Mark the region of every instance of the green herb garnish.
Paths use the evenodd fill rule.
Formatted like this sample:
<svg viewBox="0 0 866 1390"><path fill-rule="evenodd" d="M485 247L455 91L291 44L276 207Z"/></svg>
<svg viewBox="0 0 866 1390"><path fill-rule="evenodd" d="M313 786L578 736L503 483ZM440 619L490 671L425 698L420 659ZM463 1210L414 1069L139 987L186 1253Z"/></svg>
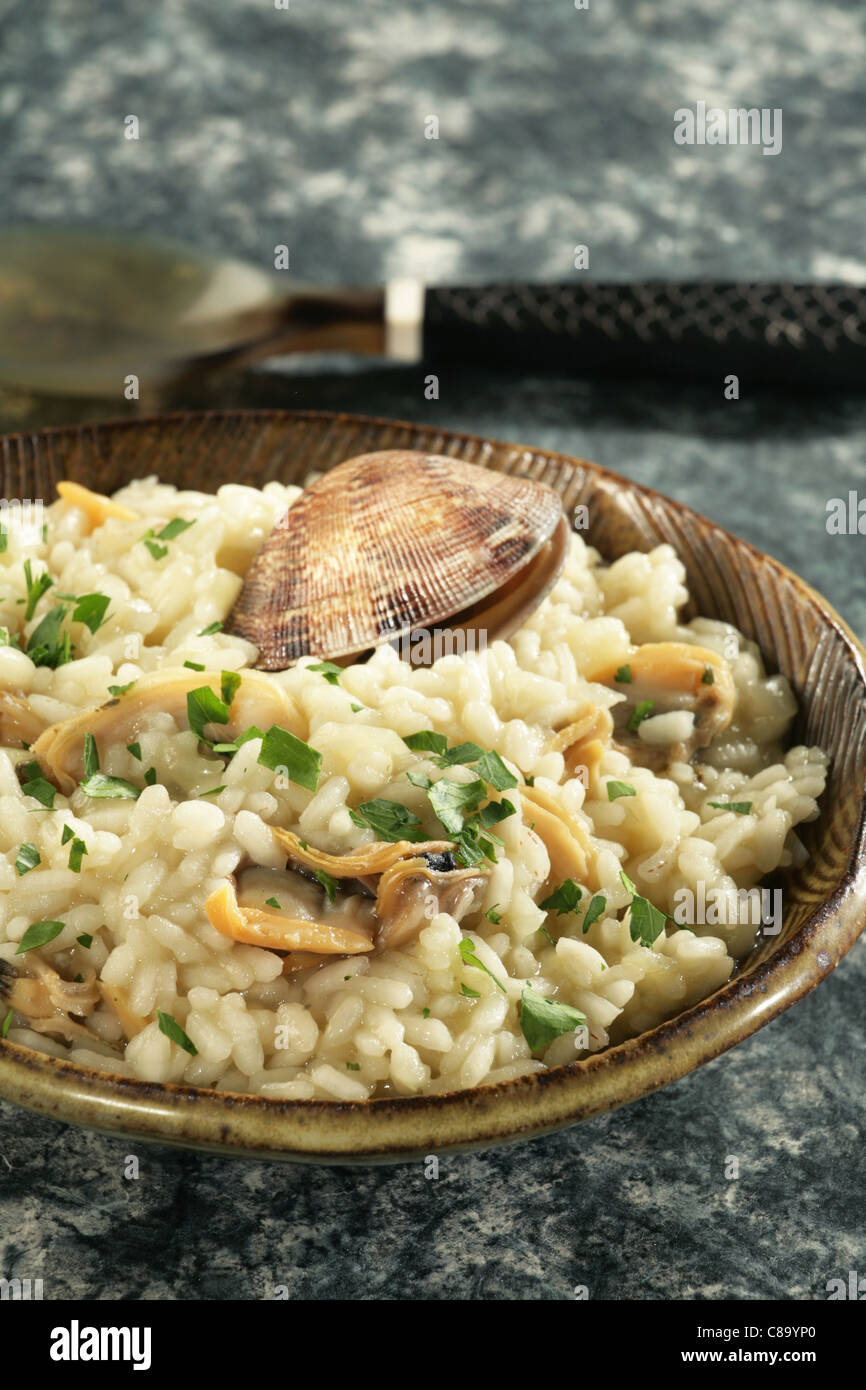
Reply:
<svg viewBox="0 0 866 1390"><path fill-rule="evenodd" d="M63 931L65 924L61 921L48 921L35 922L28 927L18 945L15 954L21 954L33 949L37 949L47 944L54 939Z"/></svg>
<svg viewBox="0 0 866 1390"><path fill-rule="evenodd" d="M81 945L83 948L88 949L92 946L93 940L93 935L88 933L83 933L76 938L77 943Z"/></svg>
<svg viewBox="0 0 866 1390"><path fill-rule="evenodd" d="M99 593L84 594L77 599L72 615L73 620L82 622L88 627L91 633L95 633L105 620L106 613L110 603L110 597Z"/></svg>
<svg viewBox="0 0 866 1390"><path fill-rule="evenodd" d="M753 804L752 802L725 802L711 801L706 804L714 808L732 812L738 815L747 815L751 813Z"/></svg>
<svg viewBox="0 0 866 1390"><path fill-rule="evenodd" d="M88 796L94 799L136 799L141 795L141 790L125 779L109 776L98 771L80 784L82 790Z"/></svg>
<svg viewBox="0 0 866 1390"><path fill-rule="evenodd" d="M200 672L205 670L206 666L203 664L194 662L186 659L183 664L185 668L188 668Z"/></svg>
<svg viewBox="0 0 866 1390"><path fill-rule="evenodd" d="M415 843L422 842L426 836L419 819L402 804L379 798L375 798L349 810L350 818L358 827L371 829L378 838L391 842L397 842L404 839Z"/></svg>
<svg viewBox="0 0 866 1390"><path fill-rule="evenodd" d="M22 876L40 864L42 858L33 843L25 842L20 847L15 862L15 867L18 875Z"/></svg>
<svg viewBox="0 0 866 1390"><path fill-rule="evenodd" d="M630 664L626 664L617 669L614 678L615 683L632 683L632 677Z"/></svg>
<svg viewBox="0 0 866 1390"><path fill-rule="evenodd" d="M74 837L71 843L68 864L69 869L80 874L83 856L88 852L84 841L78 837Z"/></svg>
<svg viewBox="0 0 866 1390"><path fill-rule="evenodd" d="M4 1040L8 1033L12 1020L14 1010L10 1008L6 1016L0 1029L0 1035Z"/></svg>
<svg viewBox="0 0 866 1390"><path fill-rule="evenodd" d="M612 802L621 797L627 797L636 796L636 791L634 787L629 784L615 779L610 779L607 784L608 800Z"/></svg>
<svg viewBox="0 0 866 1390"><path fill-rule="evenodd" d="M274 908L281 911L282 910L280 902L273 896L266 900L266 905ZM349 976L344 978L350 978Z"/></svg>
<svg viewBox="0 0 866 1390"><path fill-rule="evenodd" d="M491 908L486 911L484 915L488 921L495 925L500 923L502 914L496 911L498 904L494 904Z"/></svg>
<svg viewBox="0 0 866 1390"><path fill-rule="evenodd" d="M273 770L285 767L289 780L311 791L317 791L323 754L278 725L273 725L264 736L257 762Z"/></svg>
<svg viewBox="0 0 866 1390"><path fill-rule="evenodd" d="M53 580L47 571L43 571L34 579L32 575L31 560L27 559L24 564L24 570L27 593L25 612L24 618L26 623L31 619L39 600L48 589L53 586Z"/></svg>
<svg viewBox="0 0 866 1390"><path fill-rule="evenodd" d="M553 892L538 905L544 911L555 911L559 916L576 910L582 897L582 890L572 879L567 879L553 891Z"/></svg>
<svg viewBox="0 0 866 1390"><path fill-rule="evenodd" d="M89 778L99 771L100 765L98 751L94 736L89 732L85 734L84 743L83 761L85 778Z"/></svg>
<svg viewBox="0 0 866 1390"><path fill-rule="evenodd" d="M437 733L432 730L423 730L403 737L403 741L410 750L418 752L429 751L439 755L445 754L447 747L447 739L445 735Z"/></svg>
<svg viewBox="0 0 866 1390"><path fill-rule="evenodd" d="M601 894L595 894L590 901L587 907L582 924L582 930L585 935L595 921L604 915L606 908L606 898Z"/></svg>
<svg viewBox="0 0 866 1390"><path fill-rule="evenodd" d="M213 622L203 629L197 634L200 636L205 636L212 635L222 630L223 623L218 620Z"/></svg>
<svg viewBox="0 0 866 1390"><path fill-rule="evenodd" d="M221 697L224 703L230 708L241 682L242 678L238 672L221 671Z"/></svg>
<svg viewBox="0 0 866 1390"><path fill-rule="evenodd" d="M306 669L320 674L329 684L338 685L340 676L343 668L331 662L326 661L309 665Z"/></svg>
<svg viewBox="0 0 866 1390"><path fill-rule="evenodd" d="M713 684L715 679L713 670L711 666L706 665L701 679L701 683L709 686Z"/></svg>
<svg viewBox="0 0 866 1390"><path fill-rule="evenodd" d="M158 1010L157 1014L159 1030L172 1041L192 1056L197 1055L198 1050L185 1032L171 1015Z"/></svg>
<svg viewBox="0 0 866 1390"><path fill-rule="evenodd" d="M533 1052L546 1047L558 1037L586 1026L586 1018L576 1008L547 999L526 983L521 997L520 1018L521 1030L528 1045Z"/></svg>
<svg viewBox="0 0 866 1390"><path fill-rule="evenodd" d="M62 830L61 841L61 845L65 845L70 840L74 838L75 834L74 830L70 826L65 824Z"/></svg>
<svg viewBox="0 0 866 1390"><path fill-rule="evenodd" d="M447 831L454 836L463 830L464 814L475 811L486 794L486 785L480 778L468 783L454 782L447 778L442 778L431 787L427 793L429 802L437 816Z"/></svg>
<svg viewBox="0 0 866 1390"><path fill-rule="evenodd" d="M21 768L24 778L22 785L22 792L37 799L46 809L53 809L56 792L54 786L43 776L39 762L34 760Z"/></svg>
<svg viewBox="0 0 866 1390"><path fill-rule="evenodd" d="M142 761L142 755L140 743L137 741L127 746L127 749L137 760Z"/></svg>
<svg viewBox="0 0 866 1390"><path fill-rule="evenodd" d="M475 944L470 938L466 937L459 942L459 952L463 964L473 966L481 970L489 976L503 993L507 993L506 987L475 954Z"/></svg>
<svg viewBox="0 0 866 1390"><path fill-rule="evenodd" d="M627 729L631 732L636 732L643 721L651 716L655 703L651 700L646 700L638 703L632 712L627 722Z"/></svg>
<svg viewBox="0 0 866 1390"><path fill-rule="evenodd" d="M649 949L664 930L668 919L666 914L637 892L635 885L625 873L621 870L620 878L627 890L633 895L630 907L630 920L629 927L631 939L639 942Z"/></svg>
<svg viewBox="0 0 866 1390"><path fill-rule="evenodd" d="M314 875L326 892L329 902L334 903L337 890L337 881L325 872L321 870L314 870Z"/></svg>
<svg viewBox="0 0 866 1390"><path fill-rule="evenodd" d="M114 698L118 698L128 692L136 682L136 678L124 685L112 685L108 686L108 691Z"/></svg>

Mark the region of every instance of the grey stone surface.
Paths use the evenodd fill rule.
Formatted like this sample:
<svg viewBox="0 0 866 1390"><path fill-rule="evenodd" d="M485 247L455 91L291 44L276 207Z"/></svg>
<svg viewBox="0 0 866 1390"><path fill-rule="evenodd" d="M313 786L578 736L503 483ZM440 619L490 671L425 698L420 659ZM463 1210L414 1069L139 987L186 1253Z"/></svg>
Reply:
<svg viewBox="0 0 866 1390"><path fill-rule="evenodd" d="M594 276L863 276L862 8L779 0L759 6L691 5L526 5L292 0L287 14L262 1L96 7L58 2L3 5L0 185L4 218L93 221L185 239L266 262L276 241L289 242L300 275L359 282L406 269L433 278L567 275L575 241L590 244ZM360 1171L247 1164L140 1145L140 1179L123 1178L127 1145L0 1106L0 1275L43 1278L46 1297L262 1299L284 1284L294 1298L568 1299L579 1283L595 1298L823 1298L827 1280L866 1266L862 1211L866 955L861 944L817 992L733 1052L664 1091L567 1133L498 1151L444 1159L436 1182L418 1164ZM863 537L827 535L826 499L866 487L866 407L860 400L754 395L728 404L713 390L467 372L442 377L440 401L426 402L418 372L380 369L258 373L197 402L335 408L428 421L582 454L681 498L789 564L826 593L861 635L866 629ZM677 150L672 139L674 108L700 100L784 108L784 152L774 160L753 149ZM143 139L123 142L122 119L138 114ZM423 141L423 118L439 114L440 141ZM739 1157L739 1179L724 1176L730 1156Z"/></svg>

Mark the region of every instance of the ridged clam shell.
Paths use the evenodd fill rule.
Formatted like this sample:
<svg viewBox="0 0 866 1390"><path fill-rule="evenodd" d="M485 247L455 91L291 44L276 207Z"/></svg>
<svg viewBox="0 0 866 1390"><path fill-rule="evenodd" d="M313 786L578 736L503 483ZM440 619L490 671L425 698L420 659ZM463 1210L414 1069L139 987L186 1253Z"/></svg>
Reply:
<svg viewBox="0 0 866 1390"><path fill-rule="evenodd" d="M259 668L278 671L305 654L333 658L357 654L417 629L432 629L494 593L525 568L552 536L562 516L560 497L545 484L501 474L448 457L398 450L358 456L333 469L307 488L278 524L251 565L226 629L253 642L259 648Z"/></svg>

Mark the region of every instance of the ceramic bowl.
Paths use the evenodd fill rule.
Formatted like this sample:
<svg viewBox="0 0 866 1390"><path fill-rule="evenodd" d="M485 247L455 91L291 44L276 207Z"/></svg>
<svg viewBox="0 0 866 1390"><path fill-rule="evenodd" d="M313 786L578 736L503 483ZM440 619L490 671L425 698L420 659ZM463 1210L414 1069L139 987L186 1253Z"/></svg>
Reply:
<svg viewBox="0 0 866 1390"><path fill-rule="evenodd" d="M553 1131L645 1095L723 1053L792 1005L831 972L859 935L866 916L866 654L831 605L792 572L679 503L580 459L411 424L314 413L231 411L54 429L2 439L2 497L53 500L57 481L70 477L105 493L150 472L181 487L212 491L224 483L296 482L358 454L381 449L421 449L546 481L559 491L569 516L580 503L588 508L587 538L607 560L668 541L686 566L694 612L730 621L761 646L769 667L783 672L793 684L801 711L793 738L822 746L832 757L820 819L804 830L807 864L785 876L783 928L777 936L764 936L728 983L707 999L648 1032L582 1061L500 1084L427 1097L383 1099L361 1102L286 1101L114 1077L6 1042L0 1043L0 1097L55 1118L141 1139L192 1146L231 1155L338 1163L399 1161L433 1152L485 1146Z"/></svg>

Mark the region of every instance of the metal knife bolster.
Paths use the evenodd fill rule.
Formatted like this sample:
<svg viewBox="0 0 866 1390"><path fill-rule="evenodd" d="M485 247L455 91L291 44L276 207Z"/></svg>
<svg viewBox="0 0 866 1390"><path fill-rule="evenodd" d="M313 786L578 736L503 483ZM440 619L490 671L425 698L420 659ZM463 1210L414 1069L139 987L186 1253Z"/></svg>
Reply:
<svg viewBox="0 0 866 1390"><path fill-rule="evenodd" d="M722 380L729 374L760 382L866 387L866 287L757 283L646 282L638 284L578 282L558 285L505 284L500 286L427 289L423 307L423 356L432 363L452 362L556 368L587 374L646 374Z"/></svg>

